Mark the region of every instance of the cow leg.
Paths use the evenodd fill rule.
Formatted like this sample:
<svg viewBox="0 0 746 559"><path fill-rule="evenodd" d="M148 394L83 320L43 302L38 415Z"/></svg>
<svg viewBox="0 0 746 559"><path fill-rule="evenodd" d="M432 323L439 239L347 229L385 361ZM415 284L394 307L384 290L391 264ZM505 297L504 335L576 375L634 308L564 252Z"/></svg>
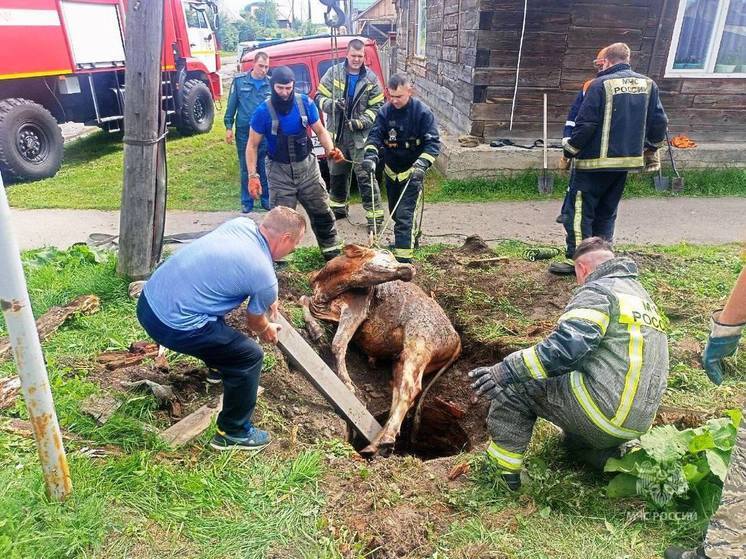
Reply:
<svg viewBox="0 0 746 559"><path fill-rule="evenodd" d="M388 420L381 431L371 443L360 452L366 456L372 456L378 453L388 455L392 450L405 416L421 391L423 374L431 358L431 351L425 347L423 343L419 343L413 349L405 349L394 366L392 403Z"/></svg>
<svg viewBox="0 0 746 559"><path fill-rule="evenodd" d="M323 330L320 324L311 313L310 308L310 299L306 296L302 296L299 301L302 307L304 320L306 324L306 328L313 341L318 342L323 336Z"/></svg>
<svg viewBox="0 0 746 559"><path fill-rule="evenodd" d="M345 300L340 307L340 314L339 323L332 344L332 352L336 358L337 374L347 387L355 394L355 387L348 373L346 366L346 354L349 343L360 325L367 319L370 297L358 296L353 297L345 297Z"/></svg>

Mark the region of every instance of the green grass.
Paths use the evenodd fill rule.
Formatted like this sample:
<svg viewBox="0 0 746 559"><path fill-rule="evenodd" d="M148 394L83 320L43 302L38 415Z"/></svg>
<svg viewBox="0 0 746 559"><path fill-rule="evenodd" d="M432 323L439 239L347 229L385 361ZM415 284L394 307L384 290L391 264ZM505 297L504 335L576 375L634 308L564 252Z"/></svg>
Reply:
<svg viewBox="0 0 746 559"><path fill-rule="evenodd" d="M126 282L115 275L115 259L79 247L63 252L46 249L25 253L24 263L35 316L80 294L96 293L102 300L102 311L69 321L43 345L60 425L78 438L66 443L75 492L67 503L50 503L45 497L33 440L0 430L0 555L10 559L113 558L360 558L377 556L359 538L359 525L330 525L325 478L357 479L355 488L381 487L373 503L359 503L361 513L375 506L381 515L400 507L410 507L423 516L447 509L447 521L415 535L430 552L408 556L446 559L504 556L513 559L592 557L598 559L659 557L665 546L675 542L693 546L700 534L698 525L672 521L629 521L628 513L641 510L639 502L609 500L604 491L608 478L572 465L551 427L539 422L525 463L531 479L520 494L507 494L498 486L479 453L462 456L473 464L469 481L456 489L439 479L430 493L408 494L406 489L429 475L414 459L401 460L396 468L348 461L349 446L336 440L253 456L216 453L204 448L210 432L185 449L168 451L151 432L152 427L162 428L155 417L152 397L133 394L105 426L99 426L79 410L82 399L101 390L90 377L94 355L107 349L119 349L145 336L134 317L134 303L126 295ZM746 392L743 365L715 388L677 347L684 336L706 338L707 312L722 302L742 265L738 246L704 247L681 245L672 247L628 247L643 268L642 280L671 320L672 370L665 402L714 410L731 404ZM289 268L303 275L321 264L317 248L298 251ZM516 315L516 301L493 296L483 303L507 315ZM273 430L283 418L259 400L264 424ZM497 246L498 253L519 257L526 244L508 241ZM120 450L102 458L89 458L80 450L105 445ZM21 401L14 408L0 411L0 423L27 414ZM15 373L12 361L0 363L0 377ZM484 294L473 287L466 295L479 304ZM430 245L418 253L418 259L444 248ZM269 358L264 367L270 375L275 362Z"/></svg>
<svg viewBox="0 0 746 559"><path fill-rule="evenodd" d="M65 145L64 165L55 177L35 182L11 185L7 190L11 206L21 208L65 208L112 210L120 208L123 179L123 148L120 140L104 132L98 132ZM221 108L217 112L214 127L208 134L185 137L170 128L167 143L169 173L168 208L175 210L231 211L239 209L239 173L235 145L226 145ZM447 180L433 171L428 174L426 188L428 202L453 202L557 199L563 197L567 181L566 174L555 173L555 191L548 197L537 193L537 172L529 171L494 179ZM746 170L739 169L684 171L686 196L746 196ZM672 195L656 193L649 175L631 174L625 192L626 197L664 197ZM359 202L359 197L355 194L352 201Z"/></svg>

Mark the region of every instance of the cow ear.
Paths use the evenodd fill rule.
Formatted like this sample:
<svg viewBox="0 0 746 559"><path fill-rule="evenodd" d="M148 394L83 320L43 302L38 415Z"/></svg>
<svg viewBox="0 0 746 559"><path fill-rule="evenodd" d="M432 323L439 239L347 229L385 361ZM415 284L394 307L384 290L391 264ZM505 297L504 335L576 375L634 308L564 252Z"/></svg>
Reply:
<svg viewBox="0 0 746 559"><path fill-rule="evenodd" d="M357 258L361 257L364 253L364 249L358 245L353 244L349 244L344 247L343 251L345 255L350 258Z"/></svg>

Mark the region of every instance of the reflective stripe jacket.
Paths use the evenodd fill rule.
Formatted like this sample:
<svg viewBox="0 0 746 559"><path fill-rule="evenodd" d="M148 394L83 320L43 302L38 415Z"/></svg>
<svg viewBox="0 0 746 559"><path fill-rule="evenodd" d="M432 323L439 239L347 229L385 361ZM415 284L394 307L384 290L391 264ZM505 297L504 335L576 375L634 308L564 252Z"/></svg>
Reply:
<svg viewBox="0 0 746 559"><path fill-rule="evenodd" d="M249 128L252 116L258 106L270 96L271 90L269 80L265 78L264 83L261 88L257 88L252 79L249 73L239 73L235 75L231 85L226 110L224 117L224 122L226 129L232 129L235 120L236 128Z"/></svg>
<svg viewBox="0 0 746 559"><path fill-rule="evenodd" d="M576 119L588 88L592 82L592 79L586 81L578 93L569 110L563 131L563 138L569 139L571 136L576 124Z"/></svg>
<svg viewBox="0 0 746 559"><path fill-rule="evenodd" d="M546 339L532 347L511 354L502 362L523 381L570 374L570 386L574 397L594 424L602 430L621 439L634 439L651 425L665 388L669 365L666 329L667 320L660 312L638 280L637 265L628 258L615 258L600 265L574 294L554 330Z"/></svg>
<svg viewBox="0 0 746 559"><path fill-rule="evenodd" d="M360 70L359 76L352 99L352 104L347 110L347 119L360 119L364 125L363 129L352 132L354 144L358 148L362 148L378 111L384 103L384 95L377 77L373 71L367 70L364 65ZM329 68L321 79L317 89L315 100L319 109L325 113L325 124L334 141L341 131L340 127L347 122L339 110L335 108L335 100L351 97L347 91L347 72L346 61Z"/></svg>
<svg viewBox="0 0 746 559"><path fill-rule="evenodd" d="M576 157L576 170L626 170L644 167L643 152L645 147L659 148L664 144L668 120L660 101L657 86L652 79L632 71L628 64L618 64L598 74L588 89L579 111L575 126L569 141L563 142L565 149Z"/></svg>
<svg viewBox="0 0 746 559"><path fill-rule="evenodd" d="M391 178L406 179L414 162L419 159L426 170L433 163L440 153L440 140L435 117L429 108L417 98L411 97L407 104L399 110L389 103L385 104L376 117L373 127L369 133L365 151L373 151L379 154L385 163L385 171Z"/></svg>

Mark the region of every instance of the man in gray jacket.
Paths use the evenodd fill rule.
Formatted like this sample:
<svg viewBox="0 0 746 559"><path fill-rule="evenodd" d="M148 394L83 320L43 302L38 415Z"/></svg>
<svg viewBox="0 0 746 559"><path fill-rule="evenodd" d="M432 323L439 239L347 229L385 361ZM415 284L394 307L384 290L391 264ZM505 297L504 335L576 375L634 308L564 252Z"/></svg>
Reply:
<svg viewBox="0 0 746 559"><path fill-rule="evenodd" d="M370 173L360 166L367 136L378 111L384 102L384 95L375 73L364 66L365 45L360 39L352 39L348 44L346 60L329 68L321 79L315 101L325 114L326 127L336 145L341 149L348 161L338 162L329 161L330 181L330 206L337 218L346 216L347 212L351 171L355 173L367 219L369 232L380 230L383 221L384 213L377 181L371 181Z"/></svg>
<svg viewBox="0 0 746 559"><path fill-rule="evenodd" d="M476 368L469 373L474 390L491 401L487 422L492 441L487 450L488 456L497 466L511 490L520 487L520 472L524 453L529 443L536 417L544 417L565 431L567 443L579 459L593 466L603 467L607 458L615 454L622 443L638 437L651 426L665 388L669 364L665 319L638 280L637 266L632 260L614 255L608 241L592 236L580 243L574 254L575 270L580 287L572 297L553 332L545 339L532 347L512 353L494 366Z"/></svg>

